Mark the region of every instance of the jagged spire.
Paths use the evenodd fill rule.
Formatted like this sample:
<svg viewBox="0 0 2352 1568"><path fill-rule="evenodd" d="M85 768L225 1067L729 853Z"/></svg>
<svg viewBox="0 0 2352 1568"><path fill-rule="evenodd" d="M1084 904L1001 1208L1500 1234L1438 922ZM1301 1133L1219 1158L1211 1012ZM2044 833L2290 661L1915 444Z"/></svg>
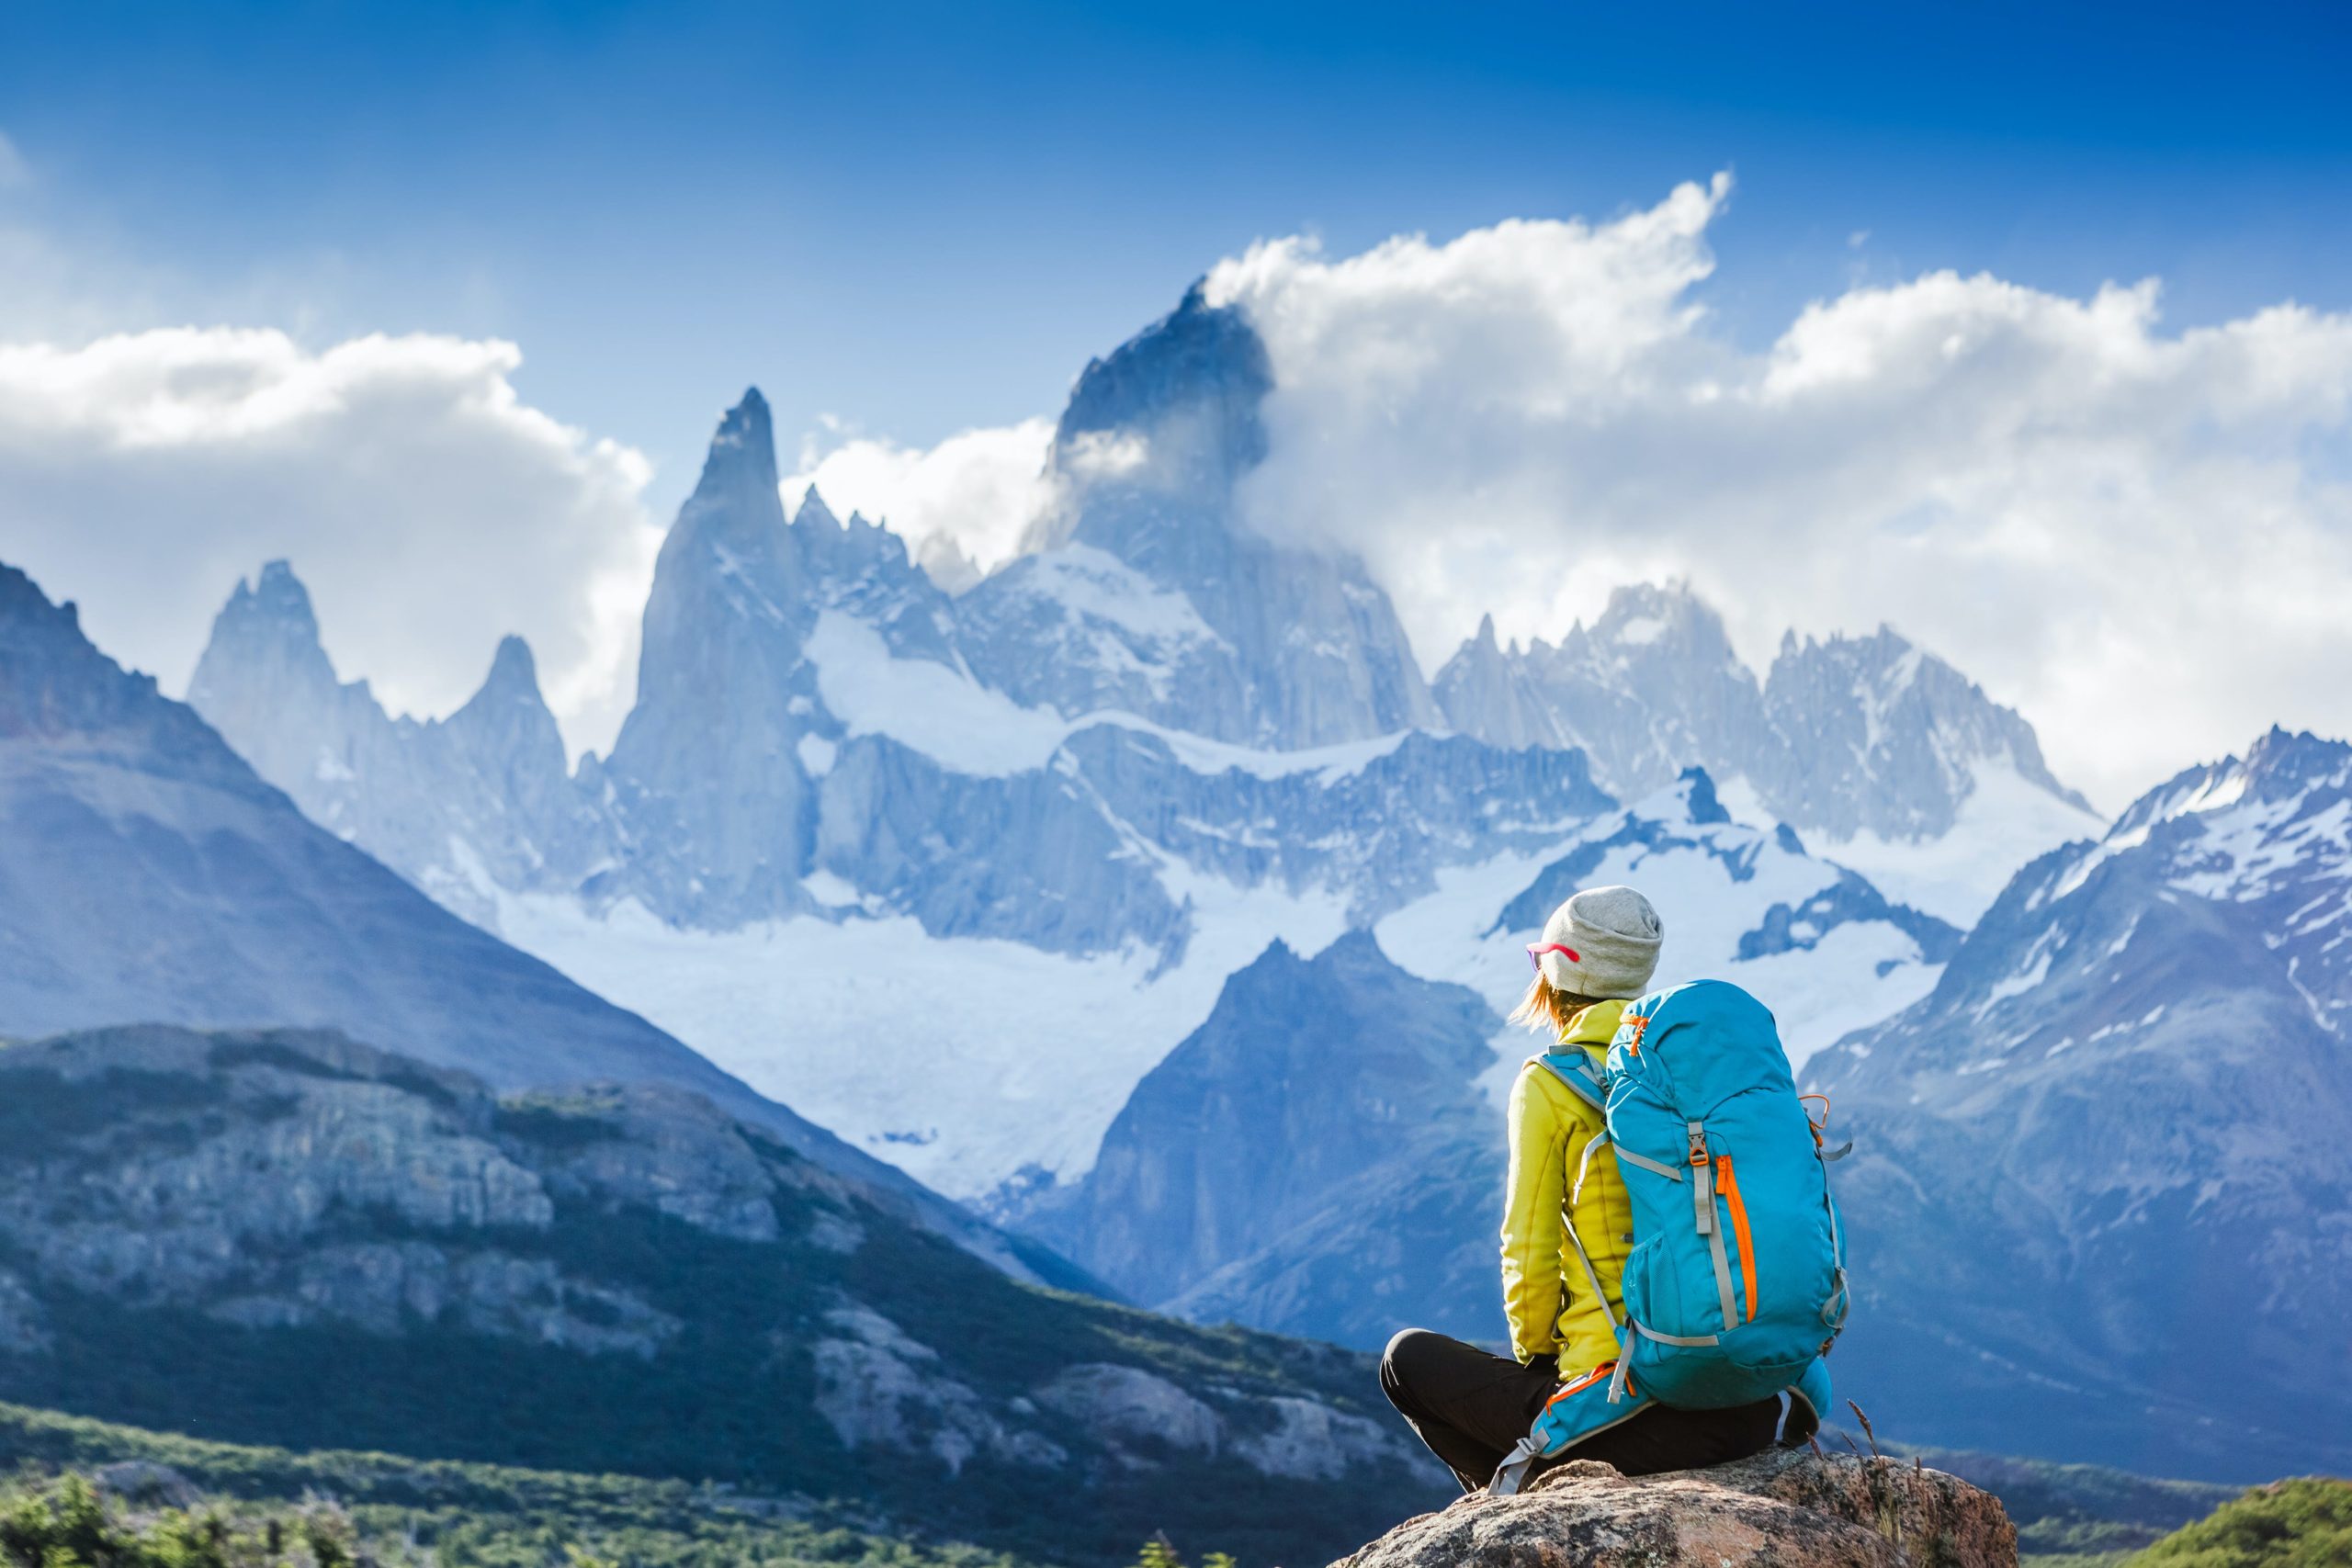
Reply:
<svg viewBox="0 0 2352 1568"><path fill-rule="evenodd" d="M685 512L723 507L742 515L746 506L768 513L780 524L782 512L771 412L768 404L756 387L748 388L741 400L724 415L711 441L702 473Z"/></svg>
<svg viewBox="0 0 2352 1568"><path fill-rule="evenodd" d="M266 561L260 570L255 587L249 592L242 579L235 594L249 597L254 611L291 629L299 629L315 640L319 633L315 614L309 592L285 558Z"/></svg>
<svg viewBox="0 0 2352 1568"><path fill-rule="evenodd" d="M482 686L483 691L526 691L536 695L538 689L534 656L526 641L519 636L509 634L503 637L497 647L491 668Z"/></svg>
<svg viewBox="0 0 2352 1568"><path fill-rule="evenodd" d="M266 561L253 581L241 579L218 614L188 688L188 702L209 717L219 714L222 701L237 702L231 693L256 692L254 700L266 705L285 701L296 690L316 695L334 692L339 681L324 648L311 595L287 559Z"/></svg>
<svg viewBox="0 0 2352 1568"><path fill-rule="evenodd" d="M725 415L711 443L710 462L739 456L763 468L775 483L775 466L772 414L768 403L756 386L752 386Z"/></svg>
<svg viewBox="0 0 2352 1568"><path fill-rule="evenodd" d="M819 524L836 528L841 526L839 519L822 497L817 486L811 482L805 490L798 507L793 517L793 525L796 528Z"/></svg>

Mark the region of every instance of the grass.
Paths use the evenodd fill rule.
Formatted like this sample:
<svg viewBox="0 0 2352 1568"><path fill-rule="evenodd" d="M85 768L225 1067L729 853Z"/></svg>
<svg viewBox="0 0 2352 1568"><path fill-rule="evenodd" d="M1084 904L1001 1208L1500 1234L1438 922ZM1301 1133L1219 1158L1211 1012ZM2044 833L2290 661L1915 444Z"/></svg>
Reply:
<svg viewBox="0 0 2352 1568"><path fill-rule="evenodd" d="M951 1541L918 1542L806 1497L762 1495L718 1485L616 1475L592 1475L355 1451L302 1452L164 1434L3 1404L0 1407L0 1551L10 1568L60 1568L56 1558L24 1546L65 1546L82 1568L250 1568L279 1563L334 1568L338 1549L346 1563L427 1562L451 1568L548 1568L583 1557L626 1568L1031 1568L1041 1562ZM119 1475L124 1466L162 1467L198 1495L192 1497L148 1474ZM91 1493L89 1476L123 1480L120 1496ZM46 1516L48 1536L28 1525Z"/></svg>

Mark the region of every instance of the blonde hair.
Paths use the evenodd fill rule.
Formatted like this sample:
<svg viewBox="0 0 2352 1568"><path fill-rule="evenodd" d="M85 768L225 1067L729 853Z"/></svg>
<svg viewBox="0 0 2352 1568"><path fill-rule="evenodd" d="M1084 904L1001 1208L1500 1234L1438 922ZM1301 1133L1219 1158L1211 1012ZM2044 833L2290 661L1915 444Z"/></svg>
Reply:
<svg viewBox="0 0 2352 1568"><path fill-rule="evenodd" d="M1519 1003L1509 1016L1508 1021L1539 1032L1549 1031L1555 1035L1564 1034L1577 1015L1600 999L1555 987L1540 971L1534 977Z"/></svg>

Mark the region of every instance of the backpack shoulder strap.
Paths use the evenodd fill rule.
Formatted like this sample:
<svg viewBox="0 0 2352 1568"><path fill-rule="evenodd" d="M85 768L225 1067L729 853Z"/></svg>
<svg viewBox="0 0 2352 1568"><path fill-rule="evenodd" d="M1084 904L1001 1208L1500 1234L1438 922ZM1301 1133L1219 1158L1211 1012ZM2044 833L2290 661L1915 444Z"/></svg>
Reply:
<svg viewBox="0 0 2352 1568"><path fill-rule="evenodd" d="M1565 1051L1548 1052L1530 1059L1532 1064L1543 1066L1580 1099L1597 1110L1606 1111L1607 1079L1591 1063L1589 1054L1577 1047Z"/></svg>

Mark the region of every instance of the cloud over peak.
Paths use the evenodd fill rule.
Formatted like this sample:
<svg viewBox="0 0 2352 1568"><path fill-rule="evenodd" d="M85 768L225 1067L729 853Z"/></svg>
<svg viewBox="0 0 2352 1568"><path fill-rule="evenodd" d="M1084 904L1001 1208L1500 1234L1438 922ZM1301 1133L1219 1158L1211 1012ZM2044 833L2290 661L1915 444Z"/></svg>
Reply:
<svg viewBox="0 0 2352 1568"><path fill-rule="evenodd" d="M1733 184L1722 174L1607 221L1510 220L1441 242L1412 234L1337 259L1301 237L1267 240L1210 270L1208 299L1242 308L1267 345L1266 459L1243 479L1243 511L1269 535L1357 550L1395 596L1425 665L1435 668L1490 610L1502 637L1558 637L1623 583L1682 577L1721 608L1742 654L1762 662L1785 627L1814 635L1894 624L2028 715L2058 773L2108 804L2274 721L2352 735L2352 317L2285 302L2219 324L2168 330L2155 280L2110 284L2083 299L1951 270L1851 288L1810 303L1761 349L1733 342L1704 308ZM84 605L107 647L176 684L192 663L211 608L260 559L290 556L314 588L338 668L369 676L395 706L446 712L479 681L503 632L525 633L575 745L602 743L626 704L638 620L658 537L637 452L566 427L516 395L514 344L441 336L367 337L313 349L275 331L213 328L122 333L75 347L0 345L0 551ZM1045 467L1055 422L1047 413L922 448L829 424L803 442L786 495L815 483L836 510L888 520L948 576L1001 564L1057 502Z"/></svg>
<svg viewBox="0 0 2352 1568"><path fill-rule="evenodd" d="M510 378L522 358L514 344L433 335L364 336L315 351L274 329L173 328L104 337L82 346L0 344L0 557L24 565L53 592L81 599L92 635L113 654L179 687L198 651L211 614L238 579L266 558L290 558L318 595L330 651L346 678L364 673L394 709L446 713L480 683L503 633L520 632L533 644L553 703L580 744L606 740L627 703L638 619L660 534L640 502L650 468L635 450L572 430L520 400Z"/></svg>
<svg viewBox="0 0 2352 1568"><path fill-rule="evenodd" d="M1356 547L1392 591L1426 662L1441 659L1492 609L1504 636L1558 635L1621 582L1684 574L1724 610L1743 651L1762 659L1783 626L1816 633L1893 623L1947 655L2041 725L2058 770L2109 801L2278 717L2352 733L2352 702L2332 672L2352 664L2352 626L2336 608L2352 587L2352 501L2344 483L2352 319L2285 304L2222 325L2166 333L2154 280L2074 299L1988 276L1940 272L1813 302L1762 352L1746 352L1714 331L1697 292L1714 266L1706 238L1730 191L1723 176L1609 223L1507 221L1440 245L1414 236L1333 263L1295 240L1261 244L1212 274L1212 288L1250 310L1274 364L1270 458L1248 481L1244 504L1261 528Z"/></svg>

